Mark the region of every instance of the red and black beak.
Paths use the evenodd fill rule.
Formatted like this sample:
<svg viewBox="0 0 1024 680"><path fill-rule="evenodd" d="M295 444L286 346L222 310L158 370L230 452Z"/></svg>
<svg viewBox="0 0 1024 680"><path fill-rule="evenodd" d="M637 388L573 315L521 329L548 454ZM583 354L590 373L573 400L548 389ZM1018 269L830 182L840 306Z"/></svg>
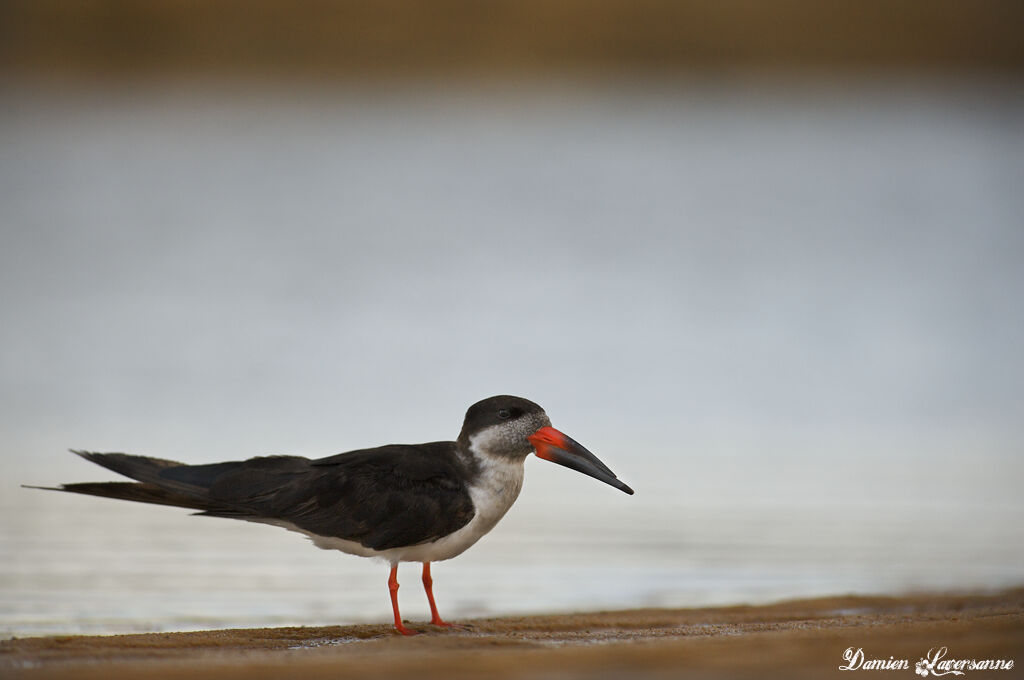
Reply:
<svg viewBox="0 0 1024 680"><path fill-rule="evenodd" d="M630 487L619 480L614 473L593 454L580 444L555 428L548 426L540 429L528 437L535 450L538 457L570 468L606 483L632 496L634 492Z"/></svg>

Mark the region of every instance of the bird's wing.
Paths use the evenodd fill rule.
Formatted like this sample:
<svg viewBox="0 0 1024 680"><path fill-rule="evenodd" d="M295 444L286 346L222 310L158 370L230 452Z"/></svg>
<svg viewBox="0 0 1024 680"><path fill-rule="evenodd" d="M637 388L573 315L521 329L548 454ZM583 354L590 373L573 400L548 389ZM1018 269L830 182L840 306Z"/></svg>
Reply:
<svg viewBox="0 0 1024 680"><path fill-rule="evenodd" d="M167 483L178 489L200 489L212 508L200 514L255 520L283 520L314 534L351 540L375 550L420 544L452 533L472 520L475 508L460 475L454 441L417 446L394 445L356 451L314 461L299 457L279 456L252 459L243 462L196 466L168 467L160 470L155 484Z"/></svg>

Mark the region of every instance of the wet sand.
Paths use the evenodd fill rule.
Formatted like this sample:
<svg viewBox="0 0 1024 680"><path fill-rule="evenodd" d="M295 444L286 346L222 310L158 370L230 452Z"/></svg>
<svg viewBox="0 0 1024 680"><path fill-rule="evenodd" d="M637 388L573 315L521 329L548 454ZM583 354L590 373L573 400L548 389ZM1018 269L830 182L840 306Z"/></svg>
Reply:
<svg viewBox="0 0 1024 680"><path fill-rule="evenodd" d="M947 647L946 659L1015 659L1013 670L967 670L965 677L1024 677L1024 659L1024 588L988 595L913 595L901 597L831 597L767 605L692 609L655 609L469 620L463 629L445 630L414 621L408 624L422 634L403 638L384 625L279 628L104 636L65 636L17 639L0 642L0 678L246 678L443 678L702 677L859 677L915 677L913 665L933 648ZM908 659L908 670L840 672L845 649L862 647L868 659Z"/></svg>

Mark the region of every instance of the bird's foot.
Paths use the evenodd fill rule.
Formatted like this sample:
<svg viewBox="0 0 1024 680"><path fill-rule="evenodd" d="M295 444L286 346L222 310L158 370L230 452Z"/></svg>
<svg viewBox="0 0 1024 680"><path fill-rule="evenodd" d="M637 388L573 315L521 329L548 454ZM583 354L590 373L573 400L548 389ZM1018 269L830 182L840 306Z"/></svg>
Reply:
<svg viewBox="0 0 1024 680"><path fill-rule="evenodd" d="M394 625L396 630L403 635L408 636L417 635L419 632L405 627L402 623L399 622Z"/></svg>
<svg viewBox="0 0 1024 680"><path fill-rule="evenodd" d="M444 621L438 617L430 621L431 625L433 625L453 630L464 631L470 630L466 625L455 624Z"/></svg>

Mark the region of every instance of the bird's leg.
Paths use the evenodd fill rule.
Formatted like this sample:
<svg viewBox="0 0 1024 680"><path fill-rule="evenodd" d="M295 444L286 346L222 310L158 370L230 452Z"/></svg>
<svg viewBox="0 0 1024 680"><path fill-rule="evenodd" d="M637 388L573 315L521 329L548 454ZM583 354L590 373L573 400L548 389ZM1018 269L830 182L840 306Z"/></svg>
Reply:
<svg viewBox="0 0 1024 680"><path fill-rule="evenodd" d="M453 625L442 620L437 609L432 591L432 587L433 583L430 570L430 562L423 562L422 580L432 614L431 624L446 627L450 627Z"/></svg>
<svg viewBox="0 0 1024 680"><path fill-rule="evenodd" d="M397 578L397 564L393 564L390 572L390 576L388 582L394 615L394 624L396 629L403 635L415 635L416 631L410 630L403 625L399 611L398 600L397 596L399 585Z"/></svg>

